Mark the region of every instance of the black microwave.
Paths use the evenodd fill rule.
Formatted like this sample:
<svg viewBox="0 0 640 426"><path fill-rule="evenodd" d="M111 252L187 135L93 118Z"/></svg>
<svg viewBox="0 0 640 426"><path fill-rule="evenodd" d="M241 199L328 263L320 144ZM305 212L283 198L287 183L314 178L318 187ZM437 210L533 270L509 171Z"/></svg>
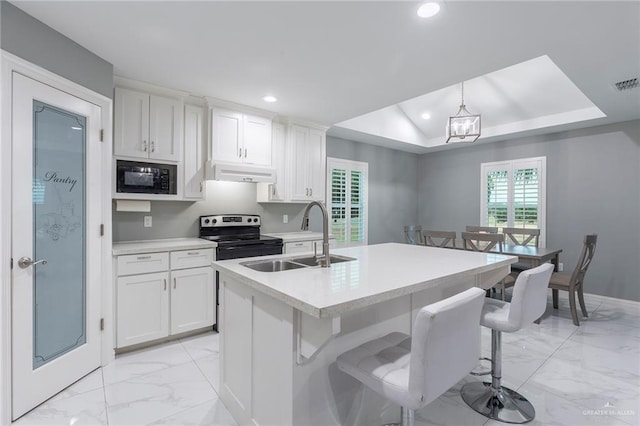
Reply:
<svg viewBox="0 0 640 426"><path fill-rule="evenodd" d="M177 166L169 164L161 164L137 162L121 160L116 160L116 193L123 193L148 194L158 194L177 195Z"/></svg>

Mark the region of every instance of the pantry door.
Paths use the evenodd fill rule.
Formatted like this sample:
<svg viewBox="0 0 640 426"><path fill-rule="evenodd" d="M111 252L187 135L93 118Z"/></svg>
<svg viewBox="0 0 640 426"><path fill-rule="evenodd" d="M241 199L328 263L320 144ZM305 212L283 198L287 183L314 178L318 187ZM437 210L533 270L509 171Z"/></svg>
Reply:
<svg viewBox="0 0 640 426"><path fill-rule="evenodd" d="M12 215L11 219L12 229L12 419L17 418L100 366L100 323L101 243L100 238L102 179L100 130L101 107L14 72L12 78Z"/></svg>

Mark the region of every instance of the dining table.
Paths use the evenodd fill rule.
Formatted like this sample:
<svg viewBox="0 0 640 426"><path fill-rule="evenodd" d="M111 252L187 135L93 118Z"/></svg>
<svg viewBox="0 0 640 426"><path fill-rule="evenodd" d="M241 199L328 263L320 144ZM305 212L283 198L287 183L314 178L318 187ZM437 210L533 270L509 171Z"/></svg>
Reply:
<svg viewBox="0 0 640 426"><path fill-rule="evenodd" d="M554 271L558 272L559 260L559 254L563 251L562 249L508 244L503 243L500 251L497 245L490 251L518 257L520 261L525 261L530 263L532 267L536 267L546 262L550 261L554 266ZM455 239L455 249L464 250L463 240L459 239Z"/></svg>
<svg viewBox="0 0 640 426"><path fill-rule="evenodd" d="M524 260L531 262L532 267L536 267L546 262L550 261L554 266L556 271L558 271L559 259L559 254L564 250L560 249L541 247L515 245L507 244L503 244L500 253L519 257L520 262Z"/></svg>

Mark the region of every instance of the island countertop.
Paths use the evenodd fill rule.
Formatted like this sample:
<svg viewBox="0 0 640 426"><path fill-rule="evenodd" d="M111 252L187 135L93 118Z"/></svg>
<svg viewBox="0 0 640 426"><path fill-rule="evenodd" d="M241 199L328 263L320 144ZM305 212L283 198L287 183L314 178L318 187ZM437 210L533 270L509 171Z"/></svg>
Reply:
<svg viewBox="0 0 640 426"><path fill-rule="evenodd" d="M311 267L277 272L261 272L250 269L240 264L245 261L274 258L295 258L301 255L283 255L227 260L213 262L214 268L247 285L316 318L326 318L336 316L349 311L450 282L467 279L474 280L476 275L508 269L509 265L517 261L517 257L491 253L483 253L395 243L386 243L375 245L336 249L332 249L330 253L356 258L352 261L332 264L330 268Z"/></svg>

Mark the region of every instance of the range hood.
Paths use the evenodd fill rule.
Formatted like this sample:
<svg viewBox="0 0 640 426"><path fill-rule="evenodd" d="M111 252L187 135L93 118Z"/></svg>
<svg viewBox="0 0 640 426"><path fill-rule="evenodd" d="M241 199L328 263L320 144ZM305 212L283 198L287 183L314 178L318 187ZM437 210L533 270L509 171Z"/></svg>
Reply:
<svg viewBox="0 0 640 426"><path fill-rule="evenodd" d="M276 179L276 172L274 168L253 165L233 163L217 162L213 161L208 164L207 171L207 178L222 181L249 182L254 182L275 183Z"/></svg>

